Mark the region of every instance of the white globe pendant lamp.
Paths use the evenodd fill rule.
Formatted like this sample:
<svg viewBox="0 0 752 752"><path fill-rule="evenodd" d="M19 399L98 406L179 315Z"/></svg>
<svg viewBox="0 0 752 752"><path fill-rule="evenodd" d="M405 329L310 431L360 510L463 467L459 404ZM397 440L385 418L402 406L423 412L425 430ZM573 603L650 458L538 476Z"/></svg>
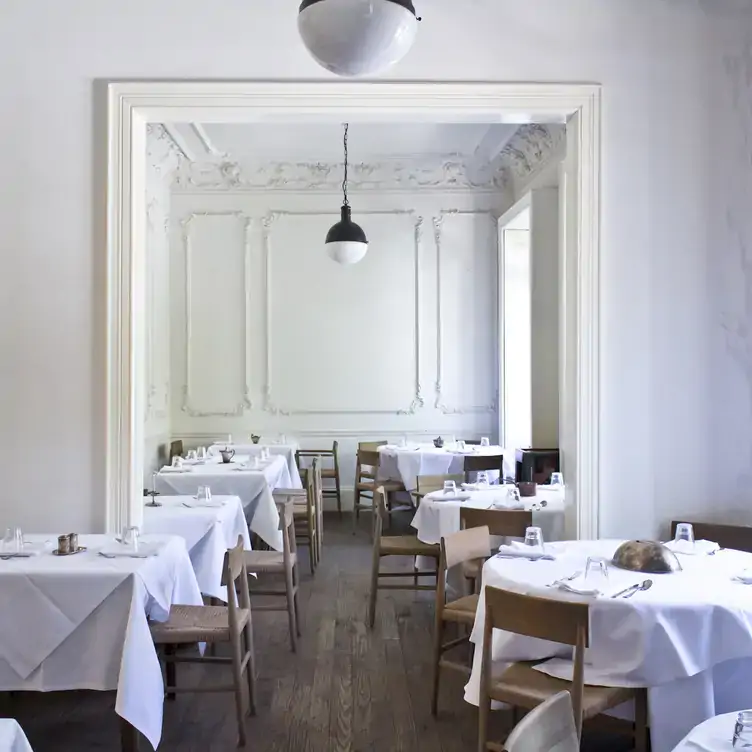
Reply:
<svg viewBox="0 0 752 752"><path fill-rule="evenodd" d="M348 170L348 144L347 144L349 124L344 124L344 176L342 186L344 196L340 221L331 227L327 234L325 243L329 256L335 261L344 265L350 265L361 261L366 255L368 248L368 242L365 234L361 227L352 221L350 207L347 192Z"/></svg>
<svg viewBox="0 0 752 752"><path fill-rule="evenodd" d="M412 46L416 35L418 20L412 0L303 0L299 8L298 29L305 46L316 61L323 67L339 76L361 76L382 72L403 58Z"/></svg>

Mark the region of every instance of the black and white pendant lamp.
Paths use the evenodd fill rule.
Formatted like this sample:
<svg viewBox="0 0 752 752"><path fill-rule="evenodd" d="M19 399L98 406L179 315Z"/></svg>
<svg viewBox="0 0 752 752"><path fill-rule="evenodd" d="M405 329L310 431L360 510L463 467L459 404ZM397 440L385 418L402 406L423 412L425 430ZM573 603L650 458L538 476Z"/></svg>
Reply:
<svg viewBox="0 0 752 752"><path fill-rule="evenodd" d="M340 221L331 227L326 236L326 246L329 256L335 261L344 265L350 265L358 262L364 258L368 249L368 242L365 234L361 227L352 221L350 207L347 193L348 171L348 136L349 124L345 123L344 128L344 176L342 186L344 195Z"/></svg>
<svg viewBox="0 0 752 752"><path fill-rule="evenodd" d="M380 73L401 60L411 48L416 36L418 20L412 0L303 0L299 8L298 29L304 44L315 60L323 67L339 76L359 76Z"/></svg>

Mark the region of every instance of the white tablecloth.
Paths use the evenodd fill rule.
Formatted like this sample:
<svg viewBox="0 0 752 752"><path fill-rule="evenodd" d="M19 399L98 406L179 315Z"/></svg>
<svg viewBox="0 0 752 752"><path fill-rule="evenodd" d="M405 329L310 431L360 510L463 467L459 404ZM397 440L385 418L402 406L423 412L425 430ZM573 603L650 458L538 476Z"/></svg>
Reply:
<svg viewBox="0 0 752 752"><path fill-rule="evenodd" d="M738 713L734 712L712 717L692 730L680 743L673 752L733 752L732 740Z"/></svg>
<svg viewBox="0 0 752 752"><path fill-rule="evenodd" d="M464 472L464 458L468 455L503 455L503 464L505 477L515 477L515 451L497 446L482 447L478 446L468 446L463 454L456 451L451 447L435 448L432 443L401 447L386 445L378 448L380 455L380 464L378 476L379 480L394 480L402 482L409 491L417 489L417 475L428 475L460 474ZM492 480L498 480L499 473L491 471L488 476Z"/></svg>
<svg viewBox="0 0 752 752"><path fill-rule="evenodd" d="M117 690L115 711L146 736L156 749L161 737L164 687L161 670L146 618L165 620L173 603L201 605L202 599L185 544L181 537L143 537L160 548L157 556L145 559L125 558L107 559L96 554L104 545L114 545L113 538L102 535L81 535L78 542L89 550L75 556L57 557L48 552L31 558L0 560L0 691ZM54 536L26 536L32 542L56 540Z"/></svg>
<svg viewBox="0 0 752 752"><path fill-rule="evenodd" d="M0 719L0 752L33 752L33 751L24 733L20 726L15 720L9 719Z"/></svg>
<svg viewBox="0 0 752 752"><path fill-rule="evenodd" d="M440 501L430 495L423 498L412 521L412 525L417 531L418 539L425 543L436 544L444 537L460 530L460 510L462 506L473 508L488 509L495 498L506 498L507 489L502 486L492 486L487 490L470 492L470 498L465 501ZM563 539L565 510L564 489L539 486L539 493L534 497L521 499L525 509L529 510L545 501L547 506L533 511L533 525L541 527L545 541L554 541Z"/></svg>
<svg viewBox="0 0 752 752"><path fill-rule="evenodd" d="M291 480L291 488L302 488L302 483L296 461L296 452L299 447L295 444L255 444L251 443L245 444L217 442L208 448L208 452L210 456L219 456L219 450L227 447L235 450L236 455L249 456L259 456L264 448L269 450L271 455L281 455L286 459Z"/></svg>
<svg viewBox="0 0 752 752"><path fill-rule="evenodd" d="M275 488L290 488L291 480L287 464L283 456L273 456L258 470L243 467L249 457L237 455L231 463L224 464L211 462L201 465L187 466L187 472L170 472L163 470L158 473L156 479L156 490L165 495L195 495L199 486L210 486L213 495L235 495L241 499L250 529L276 550L282 550L282 537L279 527L279 518L272 494Z"/></svg>
<svg viewBox="0 0 752 752"><path fill-rule="evenodd" d="M202 503L189 496L165 496L157 498L163 506L157 507L144 506L143 534L179 535L185 539L192 565L202 593L226 601L226 588L221 585L224 559L227 549L237 546L238 536L242 536L246 550L251 550L250 538L242 504L237 496L213 496L212 504L222 504L222 507L186 507L185 504L196 505Z"/></svg>
<svg viewBox="0 0 752 752"><path fill-rule="evenodd" d="M752 565L752 554L726 550L711 556L680 556L685 571L663 575L648 575L609 568L609 587L614 590L652 578L652 588L629 599L591 599L591 646L586 656L585 682L591 684L649 687L649 706L653 752L669 752L691 728L715 714L752 707L752 587L733 581L733 575ZM548 549L558 557L553 562L491 558L483 570L483 584L514 587L533 593L565 598L579 598L544 585L584 569L588 555L611 557L621 541L582 541L551 544ZM571 679L571 648L496 631L492 649L495 670L501 670L509 660L533 660L559 656L545 664L545 673ZM464 693L467 701L478 703L481 651L476 649L472 675ZM479 648L482 638L485 609L482 595L471 639Z"/></svg>

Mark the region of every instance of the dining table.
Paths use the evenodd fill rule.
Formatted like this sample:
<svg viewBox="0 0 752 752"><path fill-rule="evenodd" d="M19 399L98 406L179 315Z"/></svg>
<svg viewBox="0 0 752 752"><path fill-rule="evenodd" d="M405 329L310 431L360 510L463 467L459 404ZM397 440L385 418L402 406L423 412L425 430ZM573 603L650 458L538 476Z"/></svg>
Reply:
<svg viewBox="0 0 752 752"><path fill-rule="evenodd" d="M144 536L179 535L185 540L191 562L202 594L227 602L226 588L222 584L223 567L226 551L236 546L240 536L246 550L251 550L251 543L245 516L240 498L236 496L213 496L210 500L198 499L193 496L158 496L156 500L157 506L145 505L141 530Z"/></svg>
<svg viewBox="0 0 752 752"><path fill-rule="evenodd" d="M219 459L220 451L226 448L234 450L237 456L260 457L265 450L271 455L280 455L284 457L290 474L291 483L290 488L300 489L303 487L296 459L296 453L299 445L289 442L251 443L223 442L219 441L212 444L207 450L209 456Z"/></svg>
<svg viewBox="0 0 752 752"><path fill-rule="evenodd" d="M380 461L377 480L394 480L402 483L409 492L417 489L417 477L453 474L464 474L465 456L503 456L503 465L504 477L515 478L515 454L514 450L496 446L467 445L463 448L454 443L449 443L437 448L433 443L408 443L404 445L386 444L378 447ZM500 472L491 470L487 473L490 481L498 483Z"/></svg>
<svg viewBox="0 0 752 752"><path fill-rule="evenodd" d="M286 460L282 455L275 455L263 460L258 457L235 455L230 462L224 463L212 457L205 461L184 462L182 467L164 467L155 475L155 489L163 496L175 495L182 496L195 496L200 486L209 487L213 495L238 496L241 500L249 529L275 550L282 550L282 534L279 528L279 517L273 494L276 488L290 488L291 480Z"/></svg>
<svg viewBox="0 0 752 752"><path fill-rule="evenodd" d="M179 536L147 536L135 551L109 535L79 534L80 553L63 556L55 555L56 535L25 535L22 555L0 553L0 691L50 691L83 690L116 691L115 711L128 725L143 734L156 750L161 739L164 691L163 677L148 620L165 621L173 604L202 605L202 597L184 539Z"/></svg>
<svg viewBox="0 0 752 752"><path fill-rule="evenodd" d="M738 712L732 712L712 717L693 728L675 748L673 752L733 752L741 747L734 748L733 739Z"/></svg>
<svg viewBox="0 0 752 752"><path fill-rule="evenodd" d="M0 752L33 752L32 748L27 738L20 725L13 719L0 719Z"/></svg>
<svg viewBox="0 0 752 752"><path fill-rule="evenodd" d="M586 652L585 684L647 688L652 752L671 752L691 728L718 714L752 707L752 589L751 581L752 554L718 547L711 543L677 555L682 570L664 574L647 574L618 568L609 563L622 540L583 540L545 543L545 559L530 559L525 551L508 549L486 561L482 573L482 587L471 640L476 645L471 677L465 689L465 700L478 705L485 610L485 587L492 586L545 597L584 600L590 604L590 645ZM512 660L540 661L535 670L570 681L572 677L572 647L495 630L491 650L493 675L504 670ZM606 563L606 573L595 593L583 576L590 558ZM629 717L630 708L621 707L614 714ZM621 593L625 588L638 586L634 593Z"/></svg>

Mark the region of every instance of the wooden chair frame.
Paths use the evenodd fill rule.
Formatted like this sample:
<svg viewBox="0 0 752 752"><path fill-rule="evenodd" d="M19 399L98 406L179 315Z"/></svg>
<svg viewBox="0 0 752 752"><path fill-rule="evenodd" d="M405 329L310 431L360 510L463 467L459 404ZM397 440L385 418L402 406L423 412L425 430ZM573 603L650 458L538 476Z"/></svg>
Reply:
<svg viewBox="0 0 752 752"><path fill-rule="evenodd" d="M391 494L407 491L402 483L395 481L378 481L377 477L381 459L380 453L376 447L383 446L387 442L362 442L372 448L363 448L359 447L356 458L356 470L354 490L354 508L353 525L355 530L358 522L361 510L372 513L375 521L376 517L375 510L375 492L376 484L383 489L386 495L386 511L388 520L391 520ZM369 505L360 504L360 498L364 495L367 499L369 493L373 502ZM369 470L363 470L364 466Z"/></svg>
<svg viewBox="0 0 752 752"><path fill-rule="evenodd" d="M417 484L416 491L412 492L412 496L416 501L416 507L420 502L428 493L442 490L445 481L454 481L458 487L464 482L465 478L464 474L454 474L417 476Z"/></svg>
<svg viewBox="0 0 752 752"><path fill-rule="evenodd" d="M286 496L274 494L275 502L280 503L285 503L289 501L293 503L294 530L297 548L297 541L303 541L309 550L309 563L311 574L315 574L319 558L319 541L320 533L317 494L315 483L315 471L318 466L319 458L315 457L312 464L312 472L305 475L305 496Z"/></svg>
<svg viewBox="0 0 752 752"><path fill-rule="evenodd" d="M307 468L303 468L303 461L309 458L320 458L323 465L323 459L331 457L333 462L333 468L320 468L322 480L328 480L330 479L334 481L334 488L321 486L321 494L322 498L332 497L336 499L337 505L337 510L340 518L342 514L341 483L338 448L338 441L334 440L331 450L303 449L296 450L296 461L301 477L307 472Z"/></svg>

